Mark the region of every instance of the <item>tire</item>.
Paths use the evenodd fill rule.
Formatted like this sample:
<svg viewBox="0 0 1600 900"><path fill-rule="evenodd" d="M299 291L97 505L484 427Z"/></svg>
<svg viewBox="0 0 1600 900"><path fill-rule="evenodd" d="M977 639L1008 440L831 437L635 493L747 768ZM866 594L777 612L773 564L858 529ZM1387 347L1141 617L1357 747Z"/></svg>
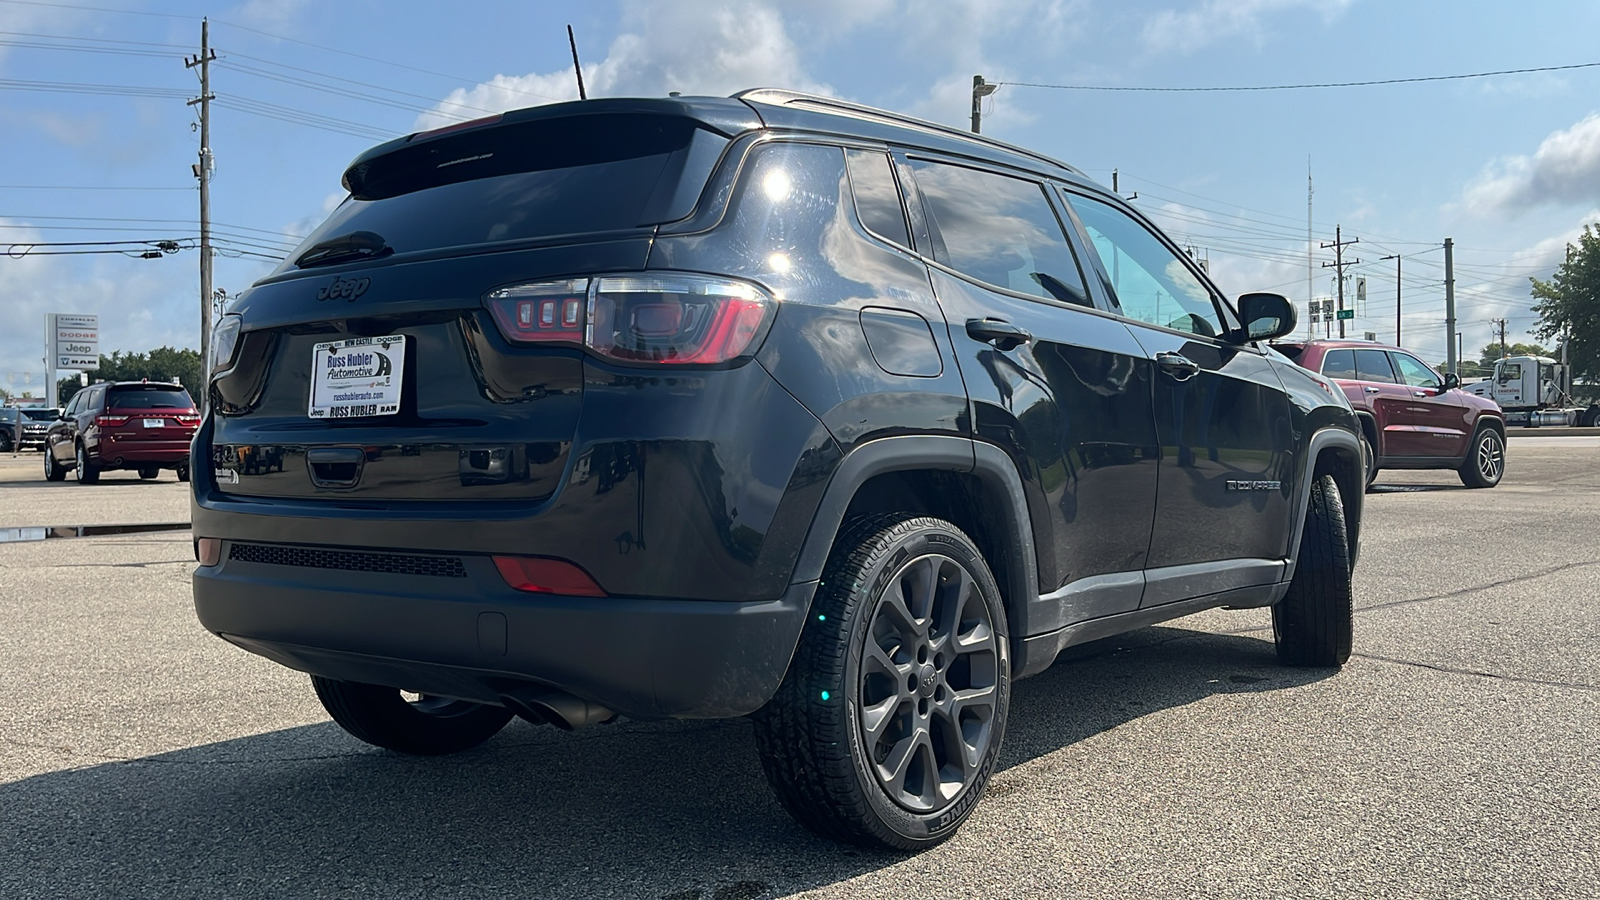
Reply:
<svg viewBox="0 0 1600 900"><path fill-rule="evenodd" d="M1286 596L1272 609L1275 648L1281 664L1300 667L1340 667L1349 659L1353 638L1353 590L1348 535L1339 488L1331 475L1322 475L1313 484L1295 572Z"/></svg>
<svg viewBox="0 0 1600 900"><path fill-rule="evenodd" d="M1505 440L1495 428L1481 425L1474 434L1467 457L1458 471L1460 478L1468 488L1488 488L1496 486L1503 478L1505 461Z"/></svg>
<svg viewBox="0 0 1600 900"><path fill-rule="evenodd" d="M185 483L190 481L190 466L186 463L176 467L176 472L177 480L181 483Z"/></svg>
<svg viewBox="0 0 1600 900"><path fill-rule="evenodd" d="M997 762L1007 716L1010 682L1009 631L998 587L978 548L956 526L937 519L895 514L858 518L841 530L786 677L772 700L751 718L764 771L781 804L800 823L821 836L881 849L917 851L949 839L981 799Z"/></svg>
<svg viewBox="0 0 1600 900"><path fill-rule="evenodd" d="M416 755L441 755L463 751L478 746L499 732L513 717L512 711L501 707L444 698L423 697L415 702L406 700L397 688L342 681L312 675L312 681L319 700L332 718L351 735L367 743L400 753Z"/></svg>
<svg viewBox="0 0 1600 900"><path fill-rule="evenodd" d="M74 470L76 480L81 484L93 484L99 481L100 469L90 461L85 446L81 442L76 445L76 464Z"/></svg>
<svg viewBox="0 0 1600 900"><path fill-rule="evenodd" d="M0 434L0 453L5 453L12 452L15 448L15 444L9 433Z"/></svg>
<svg viewBox="0 0 1600 900"><path fill-rule="evenodd" d="M47 443L43 448L43 462L46 481L60 482L65 479L66 471L55 458L52 447Z"/></svg>
<svg viewBox="0 0 1600 900"><path fill-rule="evenodd" d="M1370 489L1374 483L1378 471L1376 450L1363 427L1360 439L1363 458L1366 467L1365 488Z"/></svg>
<svg viewBox="0 0 1600 900"><path fill-rule="evenodd" d="M1582 424L1586 427L1595 427L1600 426L1600 407L1591 407L1585 410L1582 419Z"/></svg>
<svg viewBox="0 0 1600 900"><path fill-rule="evenodd" d="M138 470L139 477L143 480L153 480L159 476L160 469L156 466L141 466Z"/></svg>

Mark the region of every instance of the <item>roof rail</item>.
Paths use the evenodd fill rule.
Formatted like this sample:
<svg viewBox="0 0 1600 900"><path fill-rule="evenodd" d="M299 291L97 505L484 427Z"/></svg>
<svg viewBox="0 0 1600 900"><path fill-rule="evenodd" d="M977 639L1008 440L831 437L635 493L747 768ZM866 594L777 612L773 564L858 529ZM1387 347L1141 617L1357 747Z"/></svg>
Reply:
<svg viewBox="0 0 1600 900"><path fill-rule="evenodd" d="M997 147L1060 167L1080 177L1088 178L1084 172L1066 163L1038 152L949 126L878 108L830 97L777 88L753 88L730 95L735 99L782 106L801 105L888 123L927 130L962 139L986 144Z"/></svg>

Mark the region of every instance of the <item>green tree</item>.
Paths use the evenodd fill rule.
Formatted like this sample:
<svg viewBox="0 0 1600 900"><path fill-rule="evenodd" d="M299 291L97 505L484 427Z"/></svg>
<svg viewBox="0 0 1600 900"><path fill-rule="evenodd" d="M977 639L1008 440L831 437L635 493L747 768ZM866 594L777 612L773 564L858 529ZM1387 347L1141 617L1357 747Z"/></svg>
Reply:
<svg viewBox="0 0 1600 900"><path fill-rule="evenodd" d="M1540 318L1534 332L1540 339L1563 338L1567 344L1568 359L1577 377L1589 379L1600 377L1600 232L1586 225L1576 245L1567 244L1565 259L1548 281L1532 278L1532 295L1537 301L1533 308Z"/></svg>
<svg viewBox="0 0 1600 900"><path fill-rule="evenodd" d="M1506 346L1506 356L1537 356L1555 358L1559 357L1559 351L1546 348L1541 345L1532 343L1511 343ZM1495 363L1501 359L1501 345L1496 341L1485 346L1480 354L1478 364L1487 370L1492 370Z"/></svg>
<svg viewBox="0 0 1600 900"><path fill-rule="evenodd" d="M110 356L101 354L98 368L86 372L91 383L106 381L137 381L145 379L152 381L179 381L193 396L197 396L202 383L200 358L197 350L185 348L160 347L145 353L114 351ZM64 406L82 386L79 377L70 377L60 381L60 403Z"/></svg>

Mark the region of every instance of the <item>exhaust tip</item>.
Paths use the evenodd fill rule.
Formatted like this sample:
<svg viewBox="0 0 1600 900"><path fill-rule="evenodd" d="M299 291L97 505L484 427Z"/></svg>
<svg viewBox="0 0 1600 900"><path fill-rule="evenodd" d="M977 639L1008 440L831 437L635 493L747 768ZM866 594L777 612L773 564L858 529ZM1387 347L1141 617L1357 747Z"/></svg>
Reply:
<svg viewBox="0 0 1600 900"><path fill-rule="evenodd" d="M546 689L517 694L507 693L501 696L501 702L523 719L535 724L550 724L566 732L596 724L607 723L615 720L618 714L608 708L588 701L566 692Z"/></svg>

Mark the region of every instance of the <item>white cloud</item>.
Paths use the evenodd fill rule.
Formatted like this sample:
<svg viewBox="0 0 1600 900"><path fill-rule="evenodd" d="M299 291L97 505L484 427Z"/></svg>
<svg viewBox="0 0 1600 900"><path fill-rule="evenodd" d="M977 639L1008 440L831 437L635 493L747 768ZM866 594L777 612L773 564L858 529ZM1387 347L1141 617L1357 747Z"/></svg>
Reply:
<svg viewBox="0 0 1600 900"><path fill-rule="evenodd" d="M101 350L107 353L116 350L143 352L161 346L196 347L199 333L199 305L192 252L155 260L136 259L117 254L90 256L28 256L15 242L52 240L24 227L21 220L0 218L0 251L10 247L9 258L0 259L0 297L6 297L5 328L0 329L0 384L20 393L20 384L5 385L6 375L32 373L36 388L43 369L45 313L97 314L100 318Z"/></svg>
<svg viewBox="0 0 1600 900"><path fill-rule="evenodd" d="M624 29L613 41L605 58L584 64L585 84L590 97L664 96L671 91L703 95L725 95L748 87L781 86L831 95L832 89L812 78L801 65L799 49L789 35L781 12L768 2L742 6L725 0L707 3L633 3L625 8ZM500 75L473 88L458 90L416 121L415 128L428 129L478 115L579 97L572 67L556 71L516 76Z"/></svg>
<svg viewBox="0 0 1600 900"><path fill-rule="evenodd" d="M1592 113L1569 128L1549 134L1532 155L1513 156L1493 163L1466 189L1464 202L1468 211L1480 215L1519 210L1545 205L1573 205L1600 202L1600 114Z"/></svg>
<svg viewBox="0 0 1600 900"><path fill-rule="evenodd" d="M1240 35L1258 43L1265 38L1266 32L1261 20L1266 15L1286 10L1301 8L1318 10L1326 20L1340 15L1354 0L1206 0L1184 11L1163 10L1146 21L1142 37L1147 50L1154 53L1189 53L1222 39Z"/></svg>

